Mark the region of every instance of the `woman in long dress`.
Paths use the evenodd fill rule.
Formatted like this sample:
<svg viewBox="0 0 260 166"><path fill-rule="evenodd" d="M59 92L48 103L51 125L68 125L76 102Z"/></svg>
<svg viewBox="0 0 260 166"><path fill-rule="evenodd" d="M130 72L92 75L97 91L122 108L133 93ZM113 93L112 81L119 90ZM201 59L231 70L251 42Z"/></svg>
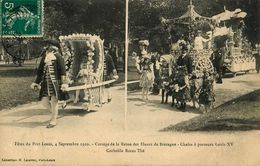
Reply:
<svg viewBox="0 0 260 166"><path fill-rule="evenodd" d="M151 60L151 56L148 55L147 50L149 43L147 40L144 40L139 42L141 52L141 56L137 57L136 60L136 64L138 72L139 72L140 75L141 73L139 86L142 87L142 97L143 101L144 99L148 100L148 96L149 90L153 85L154 81L154 77L153 64Z"/></svg>

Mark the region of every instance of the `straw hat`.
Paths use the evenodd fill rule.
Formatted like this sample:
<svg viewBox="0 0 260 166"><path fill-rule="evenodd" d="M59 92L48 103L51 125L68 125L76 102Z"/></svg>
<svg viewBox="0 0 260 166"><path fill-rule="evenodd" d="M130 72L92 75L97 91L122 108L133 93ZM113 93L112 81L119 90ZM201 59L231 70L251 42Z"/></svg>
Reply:
<svg viewBox="0 0 260 166"><path fill-rule="evenodd" d="M140 40L139 43L139 45L145 46L149 46L149 41L147 40Z"/></svg>

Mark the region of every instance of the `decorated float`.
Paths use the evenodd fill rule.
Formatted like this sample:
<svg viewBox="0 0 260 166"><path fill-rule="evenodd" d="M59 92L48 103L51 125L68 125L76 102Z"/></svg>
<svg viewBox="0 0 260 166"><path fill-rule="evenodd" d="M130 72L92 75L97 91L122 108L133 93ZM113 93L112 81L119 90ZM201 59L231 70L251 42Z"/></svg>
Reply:
<svg viewBox="0 0 260 166"><path fill-rule="evenodd" d="M255 69L255 61L252 55L252 50L251 46L249 42L243 34L243 30L245 26L243 20L246 16L248 14L240 9L236 9L233 11L226 10L224 6L224 12L211 17L202 16L196 12L192 3L192 0L190 0L187 11L181 16L177 18L168 19L164 18L161 19L162 27L163 25L171 38L173 29L178 26L185 27L186 31L180 36L178 41L172 42L171 40L171 50L173 55L177 58L180 53L180 44L184 43L189 47L191 55L193 59L193 63L194 71L198 74L205 70L209 71L213 71L213 66L210 61L210 57L213 51L217 49L222 49L224 56L224 73L231 73L235 76L237 73L244 72L248 72ZM196 45L195 42L196 38L196 34L198 31L202 31L202 37L208 41L203 44L203 49L196 49Z"/></svg>
<svg viewBox="0 0 260 166"><path fill-rule="evenodd" d="M224 67L225 73L232 73L235 77L237 73L248 72L255 69L255 62L254 58L252 54L252 49L251 45L247 39L243 32L245 25L243 20L246 16L248 14L240 9L236 9L233 11L226 10L225 6L223 12L212 17L212 18L216 24L216 26L213 32L213 37L216 45L224 45L225 50Z"/></svg>
<svg viewBox="0 0 260 166"><path fill-rule="evenodd" d="M207 30L212 30L213 26L212 22L212 18L208 17L202 16L195 11L194 6L192 2L192 0L188 1L190 2L187 8L188 10L181 16L177 18L168 19L164 18L161 19L162 26L164 26L168 33L172 36L171 34L174 29L178 26L185 27L182 29L185 29L182 35L180 36L178 41L174 42L171 41L170 45L171 49L170 47L171 52L174 57L174 59L177 59L180 54L181 50L181 49L180 45L184 44L184 45L188 46L191 57L192 55L194 73L198 76L202 76L203 72L205 70L212 74L213 74L214 70L213 66L210 60L211 50L209 45L205 46L204 49L199 49L201 50L194 49L194 45L195 35L200 28L205 26ZM209 39L212 36L208 36Z"/></svg>
<svg viewBox="0 0 260 166"><path fill-rule="evenodd" d="M103 40L101 40L99 36L86 34L71 34L73 35L63 36L59 37L61 44L61 50L63 54L66 66L66 77L69 87L65 90L70 92L71 100L66 103L73 102L72 106L78 107L79 106L87 110L93 106L101 106L104 100L104 86L111 83L115 81L115 80L104 81L104 60L105 58L104 53Z"/></svg>

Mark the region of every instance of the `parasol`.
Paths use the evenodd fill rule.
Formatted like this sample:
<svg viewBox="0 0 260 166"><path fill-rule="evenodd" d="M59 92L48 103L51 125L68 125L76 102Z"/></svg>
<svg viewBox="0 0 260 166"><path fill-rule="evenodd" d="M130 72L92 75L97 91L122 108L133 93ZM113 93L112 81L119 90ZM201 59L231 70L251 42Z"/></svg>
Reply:
<svg viewBox="0 0 260 166"><path fill-rule="evenodd" d="M161 18L161 23L164 25L168 26L170 24L179 24L188 25L189 31L189 38L191 38L191 33L192 26L200 22L205 22L209 23L213 20L211 19L213 18L207 17L202 16L195 11L194 6L192 3L192 0L190 0L190 2L188 6L188 10L181 16L177 18L169 19Z"/></svg>
<svg viewBox="0 0 260 166"><path fill-rule="evenodd" d="M161 21L162 23L166 24L170 23L175 24L187 24L189 25L195 22L200 21L209 21L213 19L209 17L206 17L202 16L195 11L194 6L192 3L192 0L190 0L190 2L188 6L188 10L181 16L177 18L169 19L162 18Z"/></svg>

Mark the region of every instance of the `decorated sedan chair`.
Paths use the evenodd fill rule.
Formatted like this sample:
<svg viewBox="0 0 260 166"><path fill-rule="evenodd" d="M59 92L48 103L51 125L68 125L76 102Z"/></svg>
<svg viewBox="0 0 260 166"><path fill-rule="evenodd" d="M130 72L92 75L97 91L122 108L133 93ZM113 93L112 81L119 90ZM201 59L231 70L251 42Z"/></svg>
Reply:
<svg viewBox="0 0 260 166"><path fill-rule="evenodd" d="M99 36L86 34L72 34L74 35L62 36L59 37L61 44L61 48L65 62L66 66L66 79L69 85L69 87L65 90L70 92L71 99L67 103L73 102L72 106L79 106L85 110L89 110L93 106L101 106L103 101L104 93L104 87L109 84L116 80L109 80L104 82L104 62L105 58L104 53L103 40L101 40Z"/></svg>

